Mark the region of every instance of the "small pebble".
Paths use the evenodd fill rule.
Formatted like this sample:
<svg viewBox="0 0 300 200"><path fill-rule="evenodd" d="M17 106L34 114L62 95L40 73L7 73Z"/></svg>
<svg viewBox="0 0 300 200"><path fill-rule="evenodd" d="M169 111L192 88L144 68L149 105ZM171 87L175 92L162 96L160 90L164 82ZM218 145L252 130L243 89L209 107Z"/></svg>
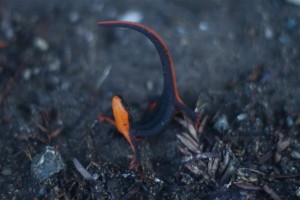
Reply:
<svg viewBox="0 0 300 200"><path fill-rule="evenodd" d="M148 91L152 91L154 87L153 81L149 81L151 80L147 81L146 86Z"/></svg>
<svg viewBox="0 0 300 200"><path fill-rule="evenodd" d="M8 193L12 193L15 192L16 187L15 189L14 184L7 184L7 191Z"/></svg>
<svg viewBox="0 0 300 200"><path fill-rule="evenodd" d="M291 3L295 5L300 6L300 0L285 0L289 3Z"/></svg>
<svg viewBox="0 0 300 200"><path fill-rule="evenodd" d="M91 30L86 27L82 26L79 26L77 29L77 34L81 36L79 37L81 37L86 41L89 43L93 43L94 45L95 39L96 38L94 34Z"/></svg>
<svg viewBox="0 0 300 200"><path fill-rule="evenodd" d="M46 185L42 185L38 192L38 193L40 196L44 196L46 194L47 190L45 186Z"/></svg>
<svg viewBox="0 0 300 200"><path fill-rule="evenodd" d="M3 173L1 174L5 176L9 176L13 173L12 172L10 168L7 168L3 169L1 173Z"/></svg>
<svg viewBox="0 0 300 200"><path fill-rule="evenodd" d="M47 179L52 175L59 172L59 171L64 170L66 165L64 163L59 152L53 147L49 146L47 146L45 150L40 154L36 155L33 159L31 165L31 170L35 177L41 181L43 181Z"/></svg>
<svg viewBox="0 0 300 200"><path fill-rule="evenodd" d="M300 152L296 151L292 151L291 153L291 157L295 159L300 159Z"/></svg>
<svg viewBox="0 0 300 200"><path fill-rule="evenodd" d="M263 123L261 118L258 117L255 119L254 126L257 130L258 129L263 127Z"/></svg>
<svg viewBox="0 0 300 200"><path fill-rule="evenodd" d="M181 182L182 182L187 185L192 184L194 181L192 177L188 174L183 174L181 178Z"/></svg>
<svg viewBox="0 0 300 200"><path fill-rule="evenodd" d="M92 176L93 180L97 180L99 178L99 174L96 173L92 174Z"/></svg>
<svg viewBox="0 0 300 200"><path fill-rule="evenodd" d="M298 187L298 189L296 191L296 195L299 199L300 197L300 187Z"/></svg>
<svg viewBox="0 0 300 200"><path fill-rule="evenodd" d="M78 21L79 19L79 13L75 11L74 11L70 13L69 17L70 21L74 23Z"/></svg>
<svg viewBox="0 0 300 200"><path fill-rule="evenodd" d="M243 113L242 113L238 115L237 118L238 121L242 121L246 119L247 118L247 114Z"/></svg>
<svg viewBox="0 0 300 200"><path fill-rule="evenodd" d="M40 68L34 68L33 70L33 74L36 75L38 75L40 72L41 71Z"/></svg>
<svg viewBox="0 0 300 200"><path fill-rule="evenodd" d="M66 81L62 83L60 87L61 90L65 90L65 91L69 89L71 87L71 83Z"/></svg>
<svg viewBox="0 0 300 200"><path fill-rule="evenodd" d="M137 11L129 11L127 12L121 16L120 16L119 20L124 21L138 22L142 22L141 21L143 18L143 16L141 12Z"/></svg>
<svg viewBox="0 0 300 200"><path fill-rule="evenodd" d="M286 35L285 34L281 34L279 38L279 42L284 45L288 44L290 42L290 38Z"/></svg>
<svg viewBox="0 0 300 200"><path fill-rule="evenodd" d="M231 40L235 40L236 38L236 34L233 32L231 31L227 33L227 37Z"/></svg>
<svg viewBox="0 0 300 200"><path fill-rule="evenodd" d="M227 118L228 117L224 114L220 116L215 123L213 127L216 130L221 133L229 129L229 124Z"/></svg>
<svg viewBox="0 0 300 200"><path fill-rule="evenodd" d="M49 70L52 71L59 71L61 66L61 61L58 59L54 59L49 65Z"/></svg>
<svg viewBox="0 0 300 200"><path fill-rule="evenodd" d="M300 6L300 0L285 0L288 2L294 4L298 6Z"/></svg>
<svg viewBox="0 0 300 200"><path fill-rule="evenodd" d="M160 180L162 179L156 178L153 180L157 183L160 183L164 181Z"/></svg>
<svg viewBox="0 0 300 200"><path fill-rule="evenodd" d="M179 27L176 28L176 29L179 34L183 36L186 35L187 32L185 28L179 26Z"/></svg>
<svg viewBox="0 0 300 200"><path fill-rule="evenodd" d="M265 38L269 40L273 38L274 36L274 32L273 31L270 27L266 27L264 31Z"/></svg>
<svg viewBox="0 0 300 200"><path fill-rule="evenodd" d="M199 23L198 27L201 31L205 31L208 30L208 23L205 21L203 21Z"/></svg>
<svg viewBox="0 0 300 200"><path fill-rule="evenodd" d="M32 73L31 69L24 69L23 74L23 79L25 80L29 80L31 77Z"/></svg>
<svg viewBox="0 0 300 200"><path fill-rule="evenodd" d="M290 17L287 21L286 26L289 31L295 30L297 28L298 24L296 20L297 19L291 18Z"/></svg>
<svg viewBox="0 0 300 200"><path fill-rule="evenodd" d="M46 40L43 39L39 37L35 39L34 42L34 46L38 49L42 51L47 51L49 47L49 46Z"/></svg>
<svg viewBox="0 0 300 200"><path fill-rule="evenodd" d="M1 29L4 33L5 37L9 40L13 39L15 37L15 33L13 27L12 29L12 25L10 21L11 20L8 20L4 18L4 21L2 18L1 25Z"/></svg>
<svg viewBox="0 0 300 200"><path fill-rule="evenodd" d="M286 118L286 122L289 127L293 126L294 124L294 123L293 119L289 116Z"/></svg>

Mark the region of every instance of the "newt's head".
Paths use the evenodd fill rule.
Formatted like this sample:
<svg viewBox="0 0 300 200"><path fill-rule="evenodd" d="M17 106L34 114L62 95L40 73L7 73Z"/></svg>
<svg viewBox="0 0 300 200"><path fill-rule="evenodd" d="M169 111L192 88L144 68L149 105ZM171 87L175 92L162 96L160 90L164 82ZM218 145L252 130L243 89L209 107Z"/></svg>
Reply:
<svg viewBox="0 0 300 200"><path fill-rule="evenodd" d="M115 120L116 126L118 130L127 140L131 145L132 147L132 140L130 134L131 115L129 109L127 105L121 96L114 96L112 100L112 105L113 113Z"/></svg>

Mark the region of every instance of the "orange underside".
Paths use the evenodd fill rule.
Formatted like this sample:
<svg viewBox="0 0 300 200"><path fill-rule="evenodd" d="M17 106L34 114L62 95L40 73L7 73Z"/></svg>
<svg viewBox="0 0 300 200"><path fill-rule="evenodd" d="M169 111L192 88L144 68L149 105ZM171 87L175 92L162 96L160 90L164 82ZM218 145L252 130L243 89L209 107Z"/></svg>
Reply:
<svg viewBox="0 0 300 200"><path fill-rule="evenodd" d="M122 102L121 98L117 96L114 96L112 100L112 104L113 114L115 119L115 123L118 130L126 139L130 144L132 147L132 143L129 130L130 129L129 114Z"/></svg>

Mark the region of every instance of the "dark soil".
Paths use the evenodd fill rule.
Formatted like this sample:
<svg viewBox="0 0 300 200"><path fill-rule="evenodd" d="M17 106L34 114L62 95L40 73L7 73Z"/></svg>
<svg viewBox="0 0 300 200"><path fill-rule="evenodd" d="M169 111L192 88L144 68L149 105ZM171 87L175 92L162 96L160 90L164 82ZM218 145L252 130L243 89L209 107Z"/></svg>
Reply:
<svg viewBox="0 0 300 200"><path fill-rule="evenodd" d="M236 0L220 1L107 1L97 0L73 1L1 0L0 7L0 194L1 199L295 199L300 198L300 87L300 6L281 0L259 1ZM148 100L161 92L162 78L159 58L152 44L142 35L131 30L99 28L96 21L121 19L133 13L139 14L140 22L152 28L164 38L173 56L180 96L189 105L194 108L197 102L203 116L208 116L208 120L196 143L198 149L190 150L188 143L180 142L176 136L188 131L174 120L166 131L151 139L140 142L144 171L141 176L128 169L132 155L128 142L110 124L98 121L97 116L100 112L111 117L111 98L116 94L121 94L130 105L136 118L145 111ZM35 173L34 162L49 146L62 156L64 169L43 180L39 179ZM73 162L75 157L93 177L92 181L83 176ZM186 155L194 156L205 151L209 158L182 163ZM178 146L186 150L179 151Z"/></svg>

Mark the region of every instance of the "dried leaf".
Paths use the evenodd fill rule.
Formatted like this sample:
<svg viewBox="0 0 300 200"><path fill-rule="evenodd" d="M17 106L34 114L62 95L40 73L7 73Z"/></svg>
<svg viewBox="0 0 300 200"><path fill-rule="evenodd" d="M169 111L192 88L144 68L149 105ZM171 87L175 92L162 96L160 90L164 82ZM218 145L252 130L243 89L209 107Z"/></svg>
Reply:
<svg viewBox="0 0 300 200"><path fill-rule="evenodd" d="M210 158L209 160L208 167L208 171L209 175L215 179L216 173L219 166L220 159L216 158Z"/></svg>
<svg viewBox="0 0 300 200"><path fill-rule="evenodd" d="M265 192L274 200L281 200L281 198L270 188L266 185L265 185L262 187Z"/></svg>
<svg viewBox="0 0 300 200"><path fill-rule="evenodd" d="M226 147L224 151L226 152L224 153L223 154L223 161L224 162L220 163L219 171L218 169L219 173L223 173L227 166L229 162L230 156L230 150L227 144Z"/></svg>
<svg viewBox="0 0 300 200"><path fill-rule="evenodd" d="M192 156L192 153L190 152L185 148L179 145L177 147L180 152L185 156Z"/></svg>
<svg viewBox="0 0 300 200"><path fill-rule="evenodd" d="M283 141L281 140L279 140L277 144L276 151L279 153L286 149L290 144L290 139L289 138Z"/></svg>
<svg viewBox="0 0 300 200"><path fill-rule="evenodd" d="M182 134L178 134L176 135L177 137L185 147L186 147L191 151L195 153L201 153L201 151L199 149L198 145L193 142L192 142L184 136Z"/></svg>
<svg viewBox="0 0 300 200"><path fill-rule="evenodd" d="M186 125L189 133L196 142L199 143L199 141L197 131L195 128L194 124L192 122L189 118L185 117Z"/></svg>
<svg viewBox="0 0 300 200"><path fill-rule="evenodd" d="M186 163L185 166L186 167L193 173L197 175L201 175L202 174L204 170L201 170L199 167L201 166L190 163Z"/></svg>
<svg viewBox="0 0 300 200"><path fill-rule="evenodd" d="M193 145L197 147L198 149L199 147L199 142L192 137L192 136L187 133L183 132L182 135L192 143L193 143Z"/></svg>
<svg viewBox="0 0 300 200"><path fill-rule="evenodd" d="M231 176L236 170L235 165L235 161L230 161L228 164L228 165L225 172L223 174L221 179L220 180L221 184L222 183L227 180L227 178Z"/></svg>
<svg viewBox="0 0 300 200"><path fill-rule="evenodd" d="M220 154L215 152L203 152L205 153L200 153L194 156L192 156L192 155L183 159L182 162L185 163L194 161L203 159L214 158L220 158Z"/></svg>
<svg viewBox="0 0 300 200"><path fill-rule="evenodd" d="M59 128L55 130L49 134L49 138L52 139L50 138L54 138L60 134L63 130L63 128Z"/></svg>
<svg viewBox="0 0 300 200"><path fill-rule="evenodd" d="M260 187L246 183L234 183L235 185L243 189L252 190L257 190L255 191L262 190Z"/></svg>

